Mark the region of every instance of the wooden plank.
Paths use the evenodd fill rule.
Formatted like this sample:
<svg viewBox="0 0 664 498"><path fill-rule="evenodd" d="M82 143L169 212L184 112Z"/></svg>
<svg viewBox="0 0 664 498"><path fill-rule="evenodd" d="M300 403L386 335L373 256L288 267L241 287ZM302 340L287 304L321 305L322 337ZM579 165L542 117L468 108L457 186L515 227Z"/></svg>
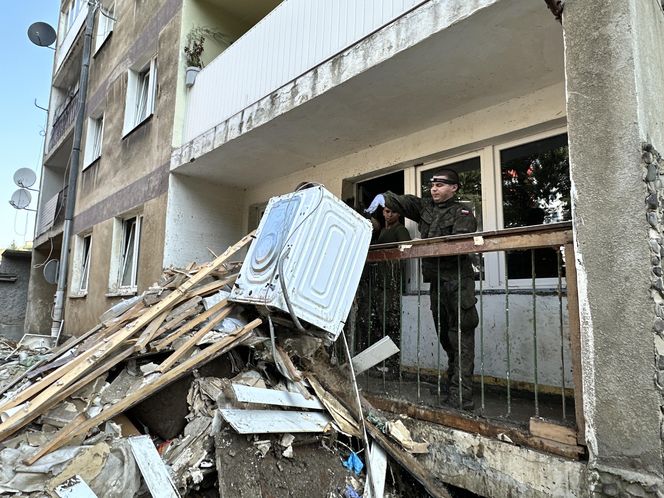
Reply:
<svg viewBox="0 0 664 498"><path fill-rule="evenodd" d="M230 408L232 409L218 409L221 415L239 434L276 433L315 433L324 432L325 428L332 420L328 415L322 412L314 412L271 410L247 410Z"/></svg>
<svg viewBox="0 0 664 498"><path fill-rule="evenodd" d="M164 310L161 314L154 319L144 330L139 337L135 345L137 350L142 350L153 338L157 334L160 327L163 322L168 314L169 310Z"/></svg>
<svg viewBox="0 0 664 498"><path fill-rule="evenodd" d="M193 316L197 315L202 311L197 307L188 310L184 313L176 317L171 320L164 323L162 325L156 332L153 337L153 340L172 330L177 328L185 324L187 320Z"/></svg>
<svg viewBox="0 0 664 498"><path fill-rule="evenodd" d="M239 384L232 384L232 388L237 402L250 403L299 408L304 408L316 410L325 410L324 405L317 399L306 399L302 394L298 393L269 389L253 387Z"/></svg>
<svg viewBox="0 0 664 498"><path fill-rule="evenodd" d="M389 336L385 336L380 340L364 350L352 358L353 369L356 376L378 364L400 351L399 349Z"/></svg>
<svg viewBox="0 0 664 498"><path fill-rule="evenodd" d="M419 406L406 402L383 398L364 393L364 397L376 408L396 414L404 414L417 419L438 424L447 427L481 435L487 437L498 439L499 434L504 434L516 445L523 446L571 459L578 460L584 455L585 451L584 447L573 445L566 445L549 440L535 437L517 426L479 418L446 408L439 408L435 409Z"/></svg>
<svg viewBox="0 0 664 498"><path fill-rule="evenodd" d="M147 486L152 496L162 498L179 498L180 496L163 461L150 438L146 435L133 437L128 439L134 458L139 468Z"/></svg>
<svg viewBox="0 0 664 498"><path fill-rule="evenodd" d="M205 284L197 288L193 289L189 292L188 296L206 296L212 293L217 291L227 285L232 284L236 280L238 275L236 274L229 277L225 278L221 280L216 280L207 284Z"/></svg>
<svg viewBox="0 0 664 498"><path fill-rule="evenodd" d="M582 445L586 445L585 434L585 421L583 409L583 384L581 360L581 328L579 310L576 264L575 254L573 244L570 243L565 245L564 249L566 269L566 274L567 300L571 355L573 380L574 386L575 416L577 432L577 442Z"/></svg>
<svg viewBox="0 0 664 498"><path fill-rule="evenodd" d="M62 484L56 487L54 491L59 498L97 498L97 496L87 484L80 476L76 475L68 479Z"/></svg>
<svg viewBox="0 0 664 498"><path fill-rule="evenodd" d="M530 417L529 427L530 433L534 436L559 442L564 444L573 445L577 444L577 435L576 431L569 427L555 423L555 422L536 417Z"/></svg>
<svg viewBox="0 0 664 498"><path fill-rule="evenodd" d="M227 305L228 301L227 299L223 299L213 307L202 313L192 320L187 323L170 335L158 342L153 346L153 350L160 351L164 349L177 339L197 326L209 318L222 309Z"/></svg>
<svg viewBox="0 0 664 498"><path fill-rule="evenodd" d="M378 248L370 250L367 256L367 262L373 262L424 257L441 256L510 250L552 247L562 246L572 241L572 231L568 229L563 230L559 228L555 230L538 230L527 233L510 234L509 231L475 233L468 235L440 237L417 241L409 241L408 243L387 249Z"/></svg>
<svg viewBox="0 0 664 498"><path fill-rule="evenodd" d="M0 424L0 441L4 440L16 427L27 419L32 420L31 414L61 390L72 383L100 358L114 349L164 311L171 307L185 295L189 289L208 276L207 274L220 266L236 252L254 238L252 232L226 251L211 263L205 270L201 271L177 288L159 303L154 306L132 323L119 331L97 348L93 348L51 374L58 380L57 385L45 389L31 401L29 411L16 414ZM12 406L16 406L15 402Z"/></svg>
<svg viewBox="0 0 664 498"><path fill-rule="evenodd" d="M30 465L46 454L66 444L77 434L86 434L89 430L123 412L161 389L167 385L222 354L230 350L243 340L251 331L262 323L261 319L256 319L234 333L224 338L170 370L152 382L141 387L120 401L106 408L102 412L82 423L77 425L72 429L69 424L62 429L51 442L41 448L36 454L26 461ZM71 431L69 437L60 437L60 432Z"/></svg>
<svg viewBox="0 0 664 498"><path fill-rule="evenodd" d="M195 346L199 340L203 338L210 330L224 319L231 311L233 307L227 307L211 318L208 323L194 334L162 362L157 369L162 373L166 371L170 368L181 358Z"/></svg>
<svg viewBox="0 0 664 498"><path fill-rule="evenodd" d="M340 430L347 434L358 437L362 437L359 425L354 416L342 404L338 402L336 398L326 391L313 375L308 375L307 379L318 397L330 414L334 419Z"/></svg>
<svg viewBox="0 0 664 498"><path fill-rule="evenodd" d="M386 472L387 470L387 455L380 445L376 441L372 441L369 457L369 468L371 469L369 478L373 484L373 486L365 485L363 496L363 498L383 498L384 492ZM372 489L375 494L372 494Z"/></svg>

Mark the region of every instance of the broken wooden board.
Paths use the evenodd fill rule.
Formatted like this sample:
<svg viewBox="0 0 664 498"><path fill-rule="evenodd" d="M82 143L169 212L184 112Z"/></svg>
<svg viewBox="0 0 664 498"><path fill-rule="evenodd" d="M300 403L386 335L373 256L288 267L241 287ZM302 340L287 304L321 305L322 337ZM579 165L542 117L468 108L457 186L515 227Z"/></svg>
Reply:
<svg viewBox="0 0 664 498"><path fill-rule="evenodd" d="M352 364L356 376L378 364L400 351L399 349L389 336L385 336L380 340L352 358Z"/></svg>
<svg viewBox="0 0 664 498"><path fill-rule="evenodd" d="M569 427L538 417L530 417L529 428L530 432L533 436L558 442L569 445L576 445L577 437L576 431Z"/></svg>
<svg viewBox="0 0 664 498"><path fill-rule="evenodd" d="M232 409L219 409L219 413L239 434L282 433L296 433L311 432L315 433L324 432L326 428L332 419L323 412L284 411L280 410L254 410Z"/></svg>
<svg viewBox="0 0 664 498"><path fill-rule="evenodd" d="M307 379L318 397L334 420L341 431L352 436L361 437L361 432L358 423L350 412L333 396L322 387L315 377L308 375Z"/></svg>
<svg viewBox="0 0 664 498"><path fill-rule="evenodd" d="M386 432L406 450L410 453L428 453L428 442L417 442L412 439L410 432L405 426L401 420L387 422Z"/></svg>
<svg viewBox="0 0 664 498"><path fill-rule="evenodd" d="M298 408L303 408L317 410L325 410L324 406L318 399L307 399L299 393L253 387L239 384L233 384L232 387L237 402L260 404Z"/></svg>
<svg viewBox="0 0 664 498"><path fill-rule="evenodd" d="M183 325L171 334L155 344L152 348L157 351L161 351L177 339L203 322L225 307L227 303L227 299L223 299L208 310L200 314L195 318Z"/></svg>
<svg viewBox="0 0 664 498"><path fill-rule="evenodd" d="M181 498L177 490L164 463L149 436L144 435L132 437L128 439L133 455L148 488L153 497L166 498Z"/></svg>
<svg viewBox="0 0 664 498"><path fill-rule="evenodd" d="M383 498L384 492L386 472L387 470L387 454L375 440L372 441L369 456L369 461L370 475L368 476L363 495L363 498ZM373 486L369 486L369 479L371 479Z"/></svg>
<svg viewBox="0 0 664 498"><path fill-rule="evenodd" d="M182 377L195 368L197 368L231 349L248 336L251 331L262 323L260 319L256 319L235 333L228 336L184 361L150 383L144 385L119 402L108 407L95 416L80 424L73 429L68 425L58 432L50 442L29 458L26 462L29 466L46 454L68 443L76 434L85 433L91 429L128 409L172 382Z"/></svg>

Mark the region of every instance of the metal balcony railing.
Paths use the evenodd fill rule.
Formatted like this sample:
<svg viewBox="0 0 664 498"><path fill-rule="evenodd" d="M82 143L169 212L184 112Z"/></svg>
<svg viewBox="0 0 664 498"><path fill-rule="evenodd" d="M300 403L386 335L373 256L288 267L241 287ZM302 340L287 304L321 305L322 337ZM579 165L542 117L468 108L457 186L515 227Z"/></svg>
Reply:
<svg viewBox="0 0 664 498"><path fill-rule="evenodd" d="M80 95L78 89L59 114L54 119L50 134L47 151L50 152L58 144L61 139L73 125L78 108L80 104Z"/></svg>
<svg viewBox="0 0 664 498"><path fill-rule="evenodd" d="M38 214L37 231L36 235L37 237L45 233L53 227L64 221L64 212L67 196L67 187L65 187L46 202L40 210Z"/></svg>
<svg viewBox="0 0 664 498"><path fill-rule="evenodd" d="M571 223L556 224L413 241L396 245L372 246L347 329L355 354L389 336L400 349L398 353L360 375L357 383L375 407L402 413L455 428L495 436L502 433L514 442L576 459L583 454L585 445L580 362L580 331ZM440 305L430 303L429 292L420 278L422 259L447 256L447 264L470 254L475 274L475 293L479 322L475 330L473 390L472 400L463 400L464 389L454 390L459 399L448 399L446 389L449 385L444 339L434 323L433 314L441 315ZM531 427L543 418L569 430L572 437L562 444L541 438ZM502 254L503 274L500 286L487 287L485 261L497 261L483 256L491 252ZM517 286L508 265L528 261L531 286L524 289L522 279ZM461 341L451 341L458 359L463 348ZM473 405L463 411L453 407ZM516 274L523 275L526 269L520 268Z"/></svg>

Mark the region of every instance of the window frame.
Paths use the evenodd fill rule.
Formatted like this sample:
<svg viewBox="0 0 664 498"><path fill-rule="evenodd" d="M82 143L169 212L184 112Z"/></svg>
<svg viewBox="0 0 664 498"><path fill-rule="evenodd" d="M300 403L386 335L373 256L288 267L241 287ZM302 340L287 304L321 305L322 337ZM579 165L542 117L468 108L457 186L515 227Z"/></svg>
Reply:
<svg viewBox="0 0 664 498"><path fill-rule="evenodd" d="M95 44L94 52L95 54L104 46L106 41L110 36L114 30L115 22L116 24L115 13L115 2L112 2L106 10L103 6L100 6L96 21ZM101 31L103 27L103 35Z"/></svg>
<svg viewBox="0 0 664 498"><path fill-rule="evenodd" d="M85 156L83 171L101 157L103 150L104 114L103 112L97 116L91 116L88 118L86 135L85 151L84 158ZM98 151L95 149L98 144Z"/></svg>
<svg viewBox="0 0 664 498"><path fill-rule="evenodd" d="M129 134L147 120L154 114L156 101L157 81L158 77L157 68L156 57L152 57L146 64L141 65L136 68L128 70L127 89L125 104L125 112L123 128L123 137ZM139 113L143 83L146 80L144 96L145 100L145 112Z"/></svg>
<svg viewBox="0 0 664 498"><path fill-rule="evenodd" d="M142 213L134 212L114 219L113 239L108 291L107 296L132 295L137 294L138 284L138 276L141 241L144 218ZM129 269L130 280L128 284L124 284L124 276L128 264L132 264ZM127 260L130 249L132 256L131 262ZM133 221L133 237L131 227ZM132 238L129 242L127 238Z"/></svg>
<svg viewBox="0 0 664 498"><path fill-rule="evenodd" d="M89 289L89 279L92 251L92 232L86 232L76 236L74 250L74 263L72 266L72 287L69 297L86 297Z"/></svg>

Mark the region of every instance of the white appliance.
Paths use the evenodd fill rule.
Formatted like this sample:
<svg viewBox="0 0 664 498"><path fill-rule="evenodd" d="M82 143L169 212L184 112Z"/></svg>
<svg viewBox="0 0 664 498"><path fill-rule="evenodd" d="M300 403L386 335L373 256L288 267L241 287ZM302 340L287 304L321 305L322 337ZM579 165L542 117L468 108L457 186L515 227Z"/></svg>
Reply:
<svg viewBox="0 0 664 498"><path fill-rule="evenodd" d="M297 317L325 331L330 340L336 340L346 321L364 266L372 232L371 223L353 210L320 185L270 199L256 233L256 240L251 244L230 297L232 301L268 306L289 313L288 301ZM287 290L285 296L281 286Z"/></svg>

